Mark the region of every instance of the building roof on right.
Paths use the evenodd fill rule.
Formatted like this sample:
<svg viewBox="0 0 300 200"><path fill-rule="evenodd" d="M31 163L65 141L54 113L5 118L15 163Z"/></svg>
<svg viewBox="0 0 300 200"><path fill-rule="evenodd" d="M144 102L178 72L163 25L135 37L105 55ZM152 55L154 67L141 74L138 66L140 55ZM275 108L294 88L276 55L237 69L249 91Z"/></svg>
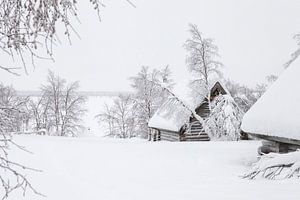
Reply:
<svg viewBox="0 0 300 200"><path fill-rule="evenodd" d="M247 133L258 135L262 135L266 136L277 137L295 140L300 140L300 60L299 58L290 65L278 79L265 93L250 109L245 115L243 119L242 126L242 130Z"/></svg>

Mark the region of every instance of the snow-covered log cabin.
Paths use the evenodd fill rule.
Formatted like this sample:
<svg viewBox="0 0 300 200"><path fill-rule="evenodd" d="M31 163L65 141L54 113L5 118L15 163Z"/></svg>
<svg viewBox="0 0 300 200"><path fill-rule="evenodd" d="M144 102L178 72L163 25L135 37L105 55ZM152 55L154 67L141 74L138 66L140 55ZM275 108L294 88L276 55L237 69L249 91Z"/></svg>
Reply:
<svg viewBox="0 0 300 200"><path fill-rule="evenodd" d="M149 134L149 140L156 141L162 140L171 141L209 141L210 139L207 134L203 130L202 126L193 116L192 118L192 113L188 110L174 98L170 98L161 106L150 120L148 124L150 129ZM203 98L198 105L194 106L194 109L198 115L199 115L204 119L208 117L210 113L207 98ZM216 96L221 95L230 94L220 82L215 82L210 90L210 98L212 101Z"/></svg>
<svg viewBox="0 0 300 200"><path fill-rule="evenodd" d="M259 149L259 154L274 152L284 153L300 149L300 110L299 106L300 100L300 81L299 77L300 73L300 58L290 65L279 78L266 92L253 106L245 115L242 124L242 130L252 136L263 140L263 144Z"/></svg>

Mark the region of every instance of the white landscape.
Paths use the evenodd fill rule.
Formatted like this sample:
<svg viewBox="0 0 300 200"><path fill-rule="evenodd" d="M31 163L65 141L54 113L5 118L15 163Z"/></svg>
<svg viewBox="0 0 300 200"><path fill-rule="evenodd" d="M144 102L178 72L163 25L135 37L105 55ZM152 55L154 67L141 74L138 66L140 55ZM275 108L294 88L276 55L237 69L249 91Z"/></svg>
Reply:
<svg viewBox="0 0 300 200"><path fill-rule="evenodd" d="M295 0L187 0L183 1L165 0L93 0L87 1L65 0L0 0L0 200L267 200L300 200L300 96L300 0Z"/></svg>
<svg viewBox="0 0 300 200"><path fill-rule="evenodd" d="M300 199L299 179L271 181L263 179L253 180L242 179L240 176L249 169L251 164L257 159L257 148L261 143L257 141L225 142L181 143L160 142L154 143L136 139L128 140L92 137L86 138L68 138L33 136L17 136L16 140L19 144L27 146L34 154L17 151L11 151L11 158L30 166L43 170L41 173L33 172L28 177L40 192L48 196L44 198L29 192L24 199L33 200L47 199L51 200L66 199L81 200L85 199L126 200L136 200L143 199L148 200L157 199L180 200L185 199L194 200L201 199L244 200L263 199L268 198L276 200L286 199L293 200ZM11 199L22 199L17 192Z"/></svg>

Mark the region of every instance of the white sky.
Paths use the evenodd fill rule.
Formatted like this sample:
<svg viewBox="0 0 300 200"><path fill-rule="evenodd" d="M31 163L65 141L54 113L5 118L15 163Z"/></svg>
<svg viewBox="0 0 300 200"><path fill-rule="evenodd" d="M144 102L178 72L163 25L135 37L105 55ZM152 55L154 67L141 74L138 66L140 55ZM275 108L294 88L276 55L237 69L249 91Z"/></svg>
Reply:
<svg viewBox="0 0 300 200"><path fill-rule="evenodd" d="M185 61L186 55L183 44L189 36L188 29L188 23L196 23L204 36L213 38L220 50L221 60L225 66L225 76L238 82L252 86L259 82L263 81L265 76L271 74L279 74L283 69L283 64L288 60L290 55L296 48L296 43L292 38L295 33L300 32L300 0L294 0L205 0L188 0L182 1L176 0L132 0L138 8L133 8L124 0L103 1L106 6L101 14L102 22L99 22L95 13L88 1L80 2L78 6L81 24L74 22L75 26L81 37L79 40L74 34L71 47L67 41L57 47L55 54L55 62L42 60L37 62L37 68L30 67L29 75L24 74L20 77L15 77L3 71L0 71L0 81L9 84L13 84L17 90L37 90L46 79L48 67L53 70L61 76L71 81L80 80L81 90L98 91L125 91L130 90L130 83L128 77L136 74L142 65L154 67L161 67L169 64L174 73L174 78L178 82L188 77ZM1 63L10 66L19 64L10 62L1 53L0 58Z"/></svg>

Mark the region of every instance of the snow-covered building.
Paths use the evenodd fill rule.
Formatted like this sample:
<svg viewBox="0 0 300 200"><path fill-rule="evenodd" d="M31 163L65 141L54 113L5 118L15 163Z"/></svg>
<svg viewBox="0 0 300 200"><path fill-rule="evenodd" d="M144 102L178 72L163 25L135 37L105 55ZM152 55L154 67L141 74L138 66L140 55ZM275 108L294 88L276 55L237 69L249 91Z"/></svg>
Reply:
<svg viewBox="0 0 300 200"><path fill-rule="evenodd" d="M253 106L245 115L242 124L242 130L247 133L255 137L268 141L263 143L263 146L258 150L263 153L276 152L287 152L298 149L300 148L300 110L299 106L300 100L300 78L299 79L300 71L300 59L298 59L288 68L285 71L279 78L266 92Z"/></svg>
<svg viewBox="0 0 300 200"><path fill-rule="evenodd" d="M161 106L150 120L148 124L149 128L150 128L149 139L154 141L158 140L177 141L209 141L210 139L207 134L203 130L202 125L192 115L191 111L183 105L176 99L170 98ZM192 109L199 115L204 119L208 117L210 113L207 98L203 98L199 103L194 106L190 106L190 104L186 103ZM213 100L216 96L220 95L230 94L220 82L215 82L215 84L211 87L210 92L210 99Z"/></svg>

